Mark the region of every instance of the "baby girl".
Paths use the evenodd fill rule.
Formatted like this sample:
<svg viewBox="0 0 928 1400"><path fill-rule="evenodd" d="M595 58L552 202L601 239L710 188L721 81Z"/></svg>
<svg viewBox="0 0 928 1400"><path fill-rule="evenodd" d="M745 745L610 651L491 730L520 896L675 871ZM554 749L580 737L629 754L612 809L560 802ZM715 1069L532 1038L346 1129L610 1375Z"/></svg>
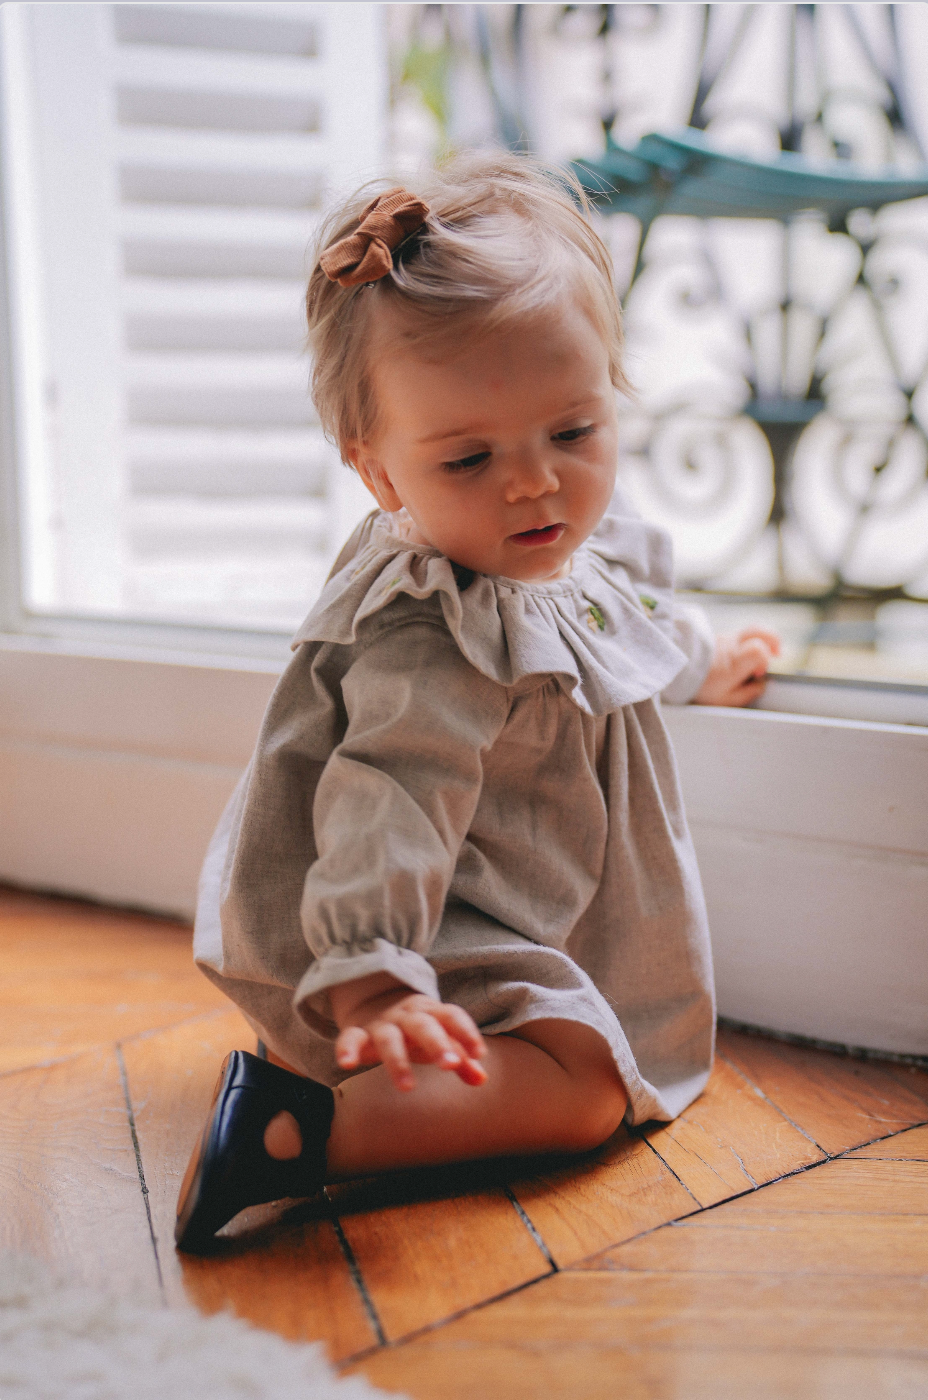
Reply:
<svg viewBox="0 0 928 1400"><path fill-rule="evenodd" d="M225 1059L210 1114L181 1189L176 1237L182 1250L204 1251L235 1213L252 1203L313 1194L326 1182L410 1166L493 1156L591 1150L626 1123L672 1119L702 1091L710 1069L715 1021L704 901L661 703L744 704L759 694L777 638L759 631L716 645L699 613L674 601L669 539L640 518L615 487L622 338L611 261L568 178L513 156L465 157L444 168L420 196L401 189L347 203L325 228L307 294L315 402L323 425L379 504L348 542L294 644L295 656L272 697L253 759L218 828L204 868L195 939L197 963L241 1008L259 1037L264 1059L238 1050Z"/></svg>

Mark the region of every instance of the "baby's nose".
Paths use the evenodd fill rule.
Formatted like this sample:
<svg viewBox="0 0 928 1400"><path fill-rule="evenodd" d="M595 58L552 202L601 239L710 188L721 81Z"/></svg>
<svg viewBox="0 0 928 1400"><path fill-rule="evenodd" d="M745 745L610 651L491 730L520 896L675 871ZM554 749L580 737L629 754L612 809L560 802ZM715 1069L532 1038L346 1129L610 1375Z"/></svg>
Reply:
<svg viewBox="0 0 928 1400"><path fill-rule="evenodd" d="M559 479L552 465L542 457L532 457L515 462L507 484L507 499L513 502L522 499L535 499L559 490Z"/></svg>

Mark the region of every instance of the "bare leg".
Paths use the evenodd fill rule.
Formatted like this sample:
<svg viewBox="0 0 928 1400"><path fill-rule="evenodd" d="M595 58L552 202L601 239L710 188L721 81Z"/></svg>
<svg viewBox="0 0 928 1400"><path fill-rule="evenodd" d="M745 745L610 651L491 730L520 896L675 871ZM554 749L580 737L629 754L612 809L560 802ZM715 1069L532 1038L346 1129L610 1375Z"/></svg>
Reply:
<svg viewBox="0 0 928 1400"><path fill-rule="evenodd" d="M575 1022L551 1020L532 1022L515 1033L487 1037L487 1083L477 1089L464 1085L456 1075L429 1065L416 1067L416 1089L406 1093L396 1090L382 1066L347 1080L335 1091L336 1108L327 1150L329 1179L338 1180L400 1168L496 1156L588 1150L606 1139L619 1126L628 1100L605 1043L594 1030ZM264 1144L272 1157L295 1157L300 1149L299 1129L290 1114L278 1114L267 1127Z"/></svg>

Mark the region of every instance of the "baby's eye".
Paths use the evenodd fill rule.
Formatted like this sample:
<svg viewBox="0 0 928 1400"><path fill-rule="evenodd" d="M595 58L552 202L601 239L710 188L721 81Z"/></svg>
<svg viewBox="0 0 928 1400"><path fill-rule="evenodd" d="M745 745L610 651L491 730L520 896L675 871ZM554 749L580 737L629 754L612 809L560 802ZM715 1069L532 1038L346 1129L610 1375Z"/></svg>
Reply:
<svg viewBox="0 0 928 1400"><path fill-rule="evenodd" d="M572 443L590 435L595 431L595 425L591 424L585 426L568 429L553 435L553 441Z"/></svg>
<svg viewBox="0 0 928 1400"><path fill-rule="evenodd" d="M466 471L476 468L489 459L490 453L486 451L482 451L454 461L447 461L442 464L443 468L450 472Z"/></svg>

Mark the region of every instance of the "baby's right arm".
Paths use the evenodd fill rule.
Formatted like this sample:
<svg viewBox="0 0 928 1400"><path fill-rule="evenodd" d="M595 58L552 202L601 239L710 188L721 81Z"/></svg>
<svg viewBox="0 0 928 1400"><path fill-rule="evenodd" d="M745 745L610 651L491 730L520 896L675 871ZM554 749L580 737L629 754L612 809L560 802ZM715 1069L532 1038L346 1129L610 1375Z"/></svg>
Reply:
<svg viewBox="0 0 928 1400"><path fill-rule="evenodd" d="M443 1003L413 990L386 973L377 973L335 986L328 991L333 1014L339 1029L335 1053L340 1068L348 1070L383 1062L397 1090L408 1091L416 1087L411 1063L430 1064L453 1071L468 1085L479 1086L486 1081L486 1074L479 1062L485 1053L483 1038L470 1016L456 1005Z"/></svg>
<svg viewBox="0 0 928 1400"><path fill-rule="evenodd" d="M302 931L314 958L296 989L297 1011L325 1034L340 1023L330 997L340 986L351 987L347 1010L364 1001L364 981L380 973L389 979L376 990L419 994L433 1008L441 1006L436 975L428 956L442 920L445 902L481 790L483 757L505 724L510 704L507 690L475 671L445 627L431 618L416 618L371 637L340 681L340 699L348 718L344 734L329 755L313 796L312 832L317 852L305 878L301 906ZM352 1065L383 1059L380 1054Z"/></svg>

